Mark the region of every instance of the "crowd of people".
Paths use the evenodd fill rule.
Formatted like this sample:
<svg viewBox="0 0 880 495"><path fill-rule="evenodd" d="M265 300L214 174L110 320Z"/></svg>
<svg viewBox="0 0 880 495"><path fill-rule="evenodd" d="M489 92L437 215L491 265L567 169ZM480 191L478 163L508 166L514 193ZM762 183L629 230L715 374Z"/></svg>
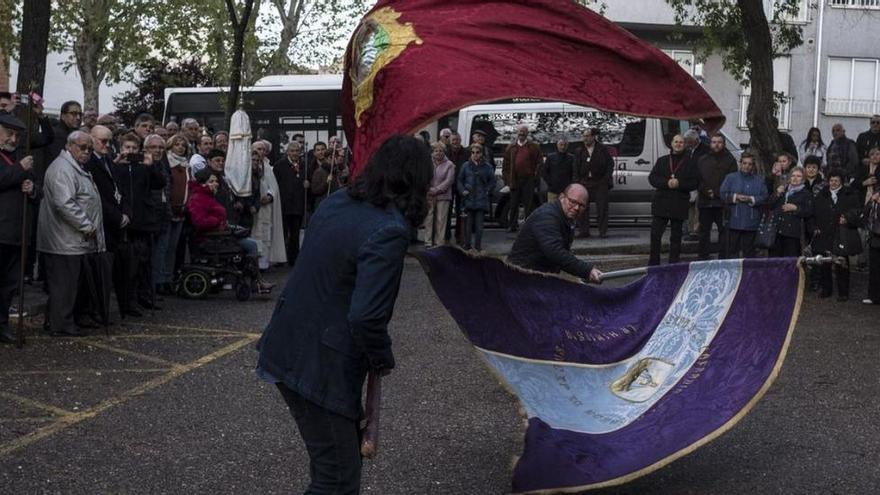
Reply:
<svg viewBox="0 0 880 495"><path fill-rule="evenodd" d="M0 342L13 342L7 316L18 311L13 304L23 262L26 281L43 280L48 296L45 330L55 336L80 336L99 325L96 299L105 293L109 303L111 285L122 317L143 317L143 309L158 310L165 297L177 294L176 278L187 261L191 245L214 233L234 232L243 254L259 267L252 290L263 293L273 289L259 274L275 265L294 265L299 251L300 231L307 215L327 196L347 185L349 156L335 135L306 153L303 135L295 135L282 159L270 164L271 142L257 139L250 150L251 189L244 195L233 190L225 173L231 135L225 131L210 132L193 118L160 126L151 115L142 114L127 126L114 116L84 112L77 101L64 102L57 122L44 116L41 99L34 94L28 106L16 100L16 95L0 92L0 293ZM29 250L22 261L21 256L23 226L28 233ZM95 288L94 276L103 287Z"/></svg>

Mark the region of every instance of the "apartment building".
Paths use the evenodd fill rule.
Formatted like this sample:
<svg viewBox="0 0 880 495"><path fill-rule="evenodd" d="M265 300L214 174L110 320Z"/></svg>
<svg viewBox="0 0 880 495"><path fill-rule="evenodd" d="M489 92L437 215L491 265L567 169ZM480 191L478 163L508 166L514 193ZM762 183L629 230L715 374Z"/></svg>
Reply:
<svg viewBox="0 0 880 495"><path fill-rule="evenodd" d="M800 0L799 13L787 21L802 25L804 43L786 55L774 60L774 90L785 94L785 101L778 110L780 129L790 133L798 144L802 141L810 127L819 126L827 143L830 139L830 129L835 122L842 122L850 138L867 129L870 115L880 113L880 0ZM654 44L676 60L702 83L728 118L724 130L735 142L747 143L750 138L745 120L750 88L742 86L723 70L720 57L713 56L701 63L697 62L687 40L700 36L699 29L693 26L675 27L673 11L664 0L605 0L605 16L641 38ZM773 8L774 0L764 0L768 12ZM685 35L677 41L673 34L678 30Z"/></svg>

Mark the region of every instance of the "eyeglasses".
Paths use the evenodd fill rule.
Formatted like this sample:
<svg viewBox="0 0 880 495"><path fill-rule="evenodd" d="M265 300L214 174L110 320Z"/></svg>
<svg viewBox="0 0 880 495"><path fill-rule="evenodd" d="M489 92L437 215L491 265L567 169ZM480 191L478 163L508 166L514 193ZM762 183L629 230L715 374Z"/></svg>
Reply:
<svg viewBox="0 0 880 495"><path fill-rule="evenodd" d="M572 204L580 209L584 209L588 206L585 203L575 200L565 195L562 195L563 198L572 203Z"/></svg>
<svg viewBox="0 0 880 495"><path fill-rule="evenodd" d="M88 144L74 144L77 148L84 152L88 152L93 150L92 146Z"/></svg>
<svg viewBox="0 0 880 495"><path fill-rule="evenodd" d="M880 120L871 120L870 122L872 125L875 124L880 124Z"/></svg>
<svg viewBox="0 0 880 495"><path fill-rule="evenodd" d="M106 145L110 143L111 139L107 138L108 139L99 139L101 138L95 140L101 143L101 144Z"/></svg>
<svg viewBox="0 0 880 495"><path fill-rule="evenodd" d="M64 112L67 114L77 116L82 116L83 114L83 112L79 111L71 111L67 112Z"/></svg>

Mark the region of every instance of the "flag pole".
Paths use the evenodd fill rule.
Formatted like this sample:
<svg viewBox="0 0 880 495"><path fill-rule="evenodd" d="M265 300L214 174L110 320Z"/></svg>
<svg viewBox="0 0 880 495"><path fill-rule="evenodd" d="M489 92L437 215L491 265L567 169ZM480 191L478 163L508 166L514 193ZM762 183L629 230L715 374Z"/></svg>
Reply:
<svg viewBox="0 0 880 495"><path fill-rule="evenodd" d="M19 290L18 319L16 342L16 347L19 349L23 348L25 341L24 331L25 295L24 287L25 269L28 250L28 214L29 198L27 193L22 192L21 246L20 259L18 292ZM33 101L31 94L34 84L30 84L28 91L28 97L26 123L25 138L25 157L30 156L31 152L31 142L33 107Z"/></svg>
<svg viewBox="0 0 880 495"><path fill-rule="evenodd" d="M603 281L647 274L649 267L639 267L603 273L601 280ZM800 262L808 266L825 264L829 263L840 264L841 262L840 257L822 256L818 255L813 257L804 257L800 258Z"/></svg>

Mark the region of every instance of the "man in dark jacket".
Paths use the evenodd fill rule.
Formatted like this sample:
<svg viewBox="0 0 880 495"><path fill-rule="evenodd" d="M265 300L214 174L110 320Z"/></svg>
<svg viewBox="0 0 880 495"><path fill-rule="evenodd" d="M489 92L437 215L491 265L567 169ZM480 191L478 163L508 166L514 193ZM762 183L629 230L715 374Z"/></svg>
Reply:
<svg viewBox="0 0 880 495"><path fill-rule="evenodd" d="M259 344L258 376L277 385L295 420L311 460L311 483L306 493L359 494L361 471L359 421L364 413L361 403L363 384L368 372L385 375L396 365L387 329L397 296L411 229L423 223L428 189L433 173L428 147L414 137L394 136L384 142L350 188L331 195L315 213L307 230L301 252Z"/></svg>
<svg viewBox="0 0 880 495"><path fill-rule="evenodd" d="M28 195L33 201L37 196L32 174L33 158L28 156L16 161L14 153L18 140L18 133L25 131L25 124L11 115L3 113L0 117L0 343L13 343L15 339L8 324L9 309L19 284L19 275L21 267L21 255L23 203L22 194Z"/></svg>
<svg viewBox="0 0 880 495"><path fill-rule="evenodd" d="M874 114L870 120L870 126L868 130L859 134L856 141L858 155L863 165L867 165L869 162L869 154L872 148L880 148L880 114Z"/></svg>
<svg viewBox="0 0 880 495"><path fill-rule="evenodd" d="M89 161L84 167L86 171L90 173L101 198L104 236L107 251L114 254L112 273L114 289L116 293L118 304L121 312L130 316L143 316L140 312L131 305L127 297L125 270L132 263L127 254L129 250L120 248L124 241L124 232L130 221L130 217L123 209L122 194L113 174L114 165L109 146L112 139L112 131L104 126L96 125L91 130L93 145L93 153Z"/></svg>
<svg viewBox="0 0 880 495"><path fill-rule="evenodd" d="M574 236L575 223L579 214L583 214L589 199L587 190L581 184L570 184L559 196L558 200L546 203L533 212L526 220L512 247L508 260L512 264L531 270L547 273L558 273L562 271L593 283L601 283L602 272L595 268L593 264L579 259L570 251Z"/></svg>
<svg viewBox="0 0 880 495"><path fill-rule="evenodd" d="M574 181L580 183L588 190L589 200L596 204L599 235L603 238L607 236L608 216L608 196L610 183L607 175L613 172L614 160L603 144L598 141L599 128L591 128L583 132L583 146L578 152L575 159L575 166ZM578 219L579 232L578 237L589 237L590 211L588 202L585 212Z"/></svg>
<svg viewBox="0 0 880 495"><path fill-rule="evenodd" d="M285 246L288 266L294 266L299 253L300 233L306 208L306 191L309 185L303 160L302 148L299 142L293 140L287 147L286 156L278 160L273 167L273 172L278 184L281 204Z"/></svg>
<svg viewBox="0 0 880 495"><path fill-rule="evenodd" d="M47 157L49 162L53 161L65 147L67 143L67 138L70 133L80 128L83 113L81 105L75 101L68 101L63 103L60 109L60 119L53 127L54 138L48 149L49 156Z"/></svg>
<svg viewBox="0 0 880 495"><path fill-rule="evenodd" d="M541 175L548 187L547 200L548 203L555 202L558 197L573 180L574 174L574 155L568 152L568 140L561 139L556 142L557 151L548 155L546 160L541 170Z"/></svg>
<svg viewBox="0 0 880 495"><path fill-rule="evenodd" d="M699 179L697 205L699 210L699 260L709 260L709 248L712 226L716 224L719 234L720 254L719 259L727 258L725 225L723 220L724 204L720 194L720 186L727 175L736 172L738 168L736 160L730 152L726 150L724 136L715 133L710 139L710 151L698 160Z"/></svg>
<svg viewBox="0 0 880 495"><path fill-rule="evenodd" d="M514 232L518 229L519 219L519 206L524 206L525 218L532 213L535 191L536 191L538 170L543 161L539 144L529 139L529 128L523 125L518 127L516 139L505 149L503 161L503 173L506 184L510 189L508 231Z"/></svg>
<svg viewBox="0 0 880 495"><path fill-rule="evenodd" d="M132 264L133 268L130 273L128 301L137 301L143 307L149 309L159 309L154 302L154 289L152 279L152 248L159 230L158 214L152 192L163 189L165 185L165 178L159 166L153 160L150 154L141 153L140 140L136 135L128 134L121 139L120 155L116 157L113 169L114 178L119 186L123 200L123 208L130 213L130 224L126 227L133 254Z"/></svg>
<svg viewBox="0 0 880 495"><path fill-rule="evenodd" d="M649 265L659 265L662 237L667 224L671 224L669 263L677 263L680 258L683 222L687 219L690 202L690 191L697 189L699 182L699 172L696 165L685 151L685 144L682 135L676 135L671 142L671 154L658 158L649 176L649 182L656 189L652 203L652 219Z"/></svg>
<svg viewBox="0 0 880 495"><path fill-rule="evenodd" d="M831 169L828 175L828 186L817 194L814 201L814 212L815 218L812 245L813 253L840 256L839 261L833 264L837 279L838 291L838 301L847 301L849 296L850 276L849 256L859 254L862 250L861 241L858 231L862 206L858 193L850 187L844 185L844 173L838 169ZM825 264L820 267L821 288L820 297L831 297L833 288L831 264Z"/></svg>
<svg viewBox="0 0 880 495"><path fill-rule="evenodd" d="M455 236L457 245L463 245L464 241L464 225L465 221L462 215L462 202L457 187L453 187L453 204L451 208L455 215L448 215L445 239L447 242L451 239L452 231L452 218L455 217ZM457 178L461 171L462 165L468 161L470 157L470 153L469 149L462 145L461 135L454 131L450 136L447 152L447 157L455 166L455 177Z"/></svg>
<svg viewBox="0 0 880 495"><path fill-rule="evenodd" d="M847 177L851 178L855 176L858 170L859 158L856 143L847 137L845 129L842 124L837 123L832 126L832 131L833 139L829 145L826 153L828 169L840 169Z"/></svg>

